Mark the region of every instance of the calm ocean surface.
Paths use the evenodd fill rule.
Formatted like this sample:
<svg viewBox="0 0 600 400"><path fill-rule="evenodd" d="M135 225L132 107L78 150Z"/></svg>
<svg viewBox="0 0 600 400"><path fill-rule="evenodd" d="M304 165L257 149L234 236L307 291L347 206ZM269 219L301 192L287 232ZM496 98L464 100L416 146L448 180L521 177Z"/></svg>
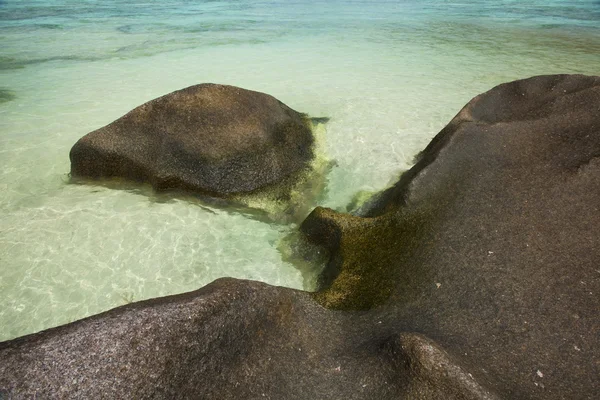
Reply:
<svg viewBox="0 0 600 400"><path fill-rule="evenodd" d="M327 190L319 204L344 211L357 192L382 190L411 165L413 158L469 99L499 83L538 74L561 73L600 74L600 1L504 0L442 1L413 0L337 1L281 0L261 1L28 1L0 0L0 341L85 317L129 302L196 289L223 275L251 279L297 288L310 288L311 273L300 271L288 261L279 241L295 226L264 222L239 213L178 199L153 196L147 189L124 190L69 184L69 150L79 137L110 122L141 103L174 90L202 82L226 83L272 94L296 110L330 118L323 150L336 166L329 172Z"/></svg>

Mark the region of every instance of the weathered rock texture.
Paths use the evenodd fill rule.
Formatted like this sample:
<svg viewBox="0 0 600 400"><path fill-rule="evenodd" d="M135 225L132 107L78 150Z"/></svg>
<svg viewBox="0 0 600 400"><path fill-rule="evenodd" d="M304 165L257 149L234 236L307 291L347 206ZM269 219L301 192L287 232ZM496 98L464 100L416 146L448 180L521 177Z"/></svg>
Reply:
<svg viewBox="0 0 600 400"><path fill-rule="evenodd" d="M196 292L128 305L72 324L0 344L0 393L9 398L55 398L347 399L594 399L600 391L600 266L600 78L577 76L544 76L502 85L472 100L424 151L418 163L393 187L378 197L365 217L342 215L318 207L301 227L309 239L327 246L332 257L323 277L324 290L314 294L232 279L219 280Z"/></svg>
<svg viewBox="0 0 600 400"><path fill-rule="evenodd" d="M94 178L118 177L148 183L158 190L177 189L220 197L238 193L247 193L278 183L306 168L313 157L313 137L308 119L269 95L230 86L211 84L201 84L177 91L143 104L112 123L86 135L75 144L70 153L72 176Z"/></svg>
<svg viewBox="0 0 600 400"><path fill-rule="evenodd" d="M413 333L394 333L368 316L363 317L326 310L314 302L308 293L270 286L256 282L221 279L195 292L132 304L68 325L0 344L0 392L9 398L87 398L302 399L396 399L410 394L409 398L450 398L479 399L492 398L443 350L423 336Z"/></svg>
<svg viewBox="0 0 600 400"><path fill-rule="evenodd" d="M406 330L424 333L462 361L476 380L506 398L573 399L595 398L600 391L600 203L600 78L579 76L543 76L501 85L473 99L435 138L420 156L420 161L391 188L376 199L365 219L318 208L304 221L303 230L317 243L326 243L333 255L323 283L327 288L314 296L323 305L337 309L370 309L384 320L402 321Z"/></svg>

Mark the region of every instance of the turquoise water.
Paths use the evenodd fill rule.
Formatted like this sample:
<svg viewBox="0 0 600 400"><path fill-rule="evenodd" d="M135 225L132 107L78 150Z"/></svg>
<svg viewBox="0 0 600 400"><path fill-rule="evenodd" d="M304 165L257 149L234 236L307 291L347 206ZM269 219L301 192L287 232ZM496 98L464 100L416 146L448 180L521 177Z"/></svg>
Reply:
<svg viewBox="0 0 600 400"><path fill-rule="evenodd" d="M414 157L469 99L499 83L538 74L555 73L600 74L600 1L257 1L0 1L0 304L0 341L54 326L133 301L196 289L221 276L255 279L277 285L311 289L311 275L288 262L279 241L295 226L266 222L242 214L176 198L155 196L146 188L113 189L106 187L69 184L69 149L79 137L118 118L137 105L171 91L202 82L225 83L270 93L295 109L316 116L329 116L324 151L335 161L321 205L343 210L358 192L382 190L411 165Z"/></svg>

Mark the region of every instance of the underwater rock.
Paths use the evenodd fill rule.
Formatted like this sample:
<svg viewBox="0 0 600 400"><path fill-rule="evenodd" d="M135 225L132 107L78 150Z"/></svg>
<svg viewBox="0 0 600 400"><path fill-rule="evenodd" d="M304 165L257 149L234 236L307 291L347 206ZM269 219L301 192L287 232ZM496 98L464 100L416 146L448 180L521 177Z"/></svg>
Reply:
<svg viewBox="0 0 600 400"><path fill-rule="evenodd" d="M15 93L12 90L0 88L0 104L14 100L16 97Z"/></svg>
<svg viewBox="0 0 600 400"><path fill-rule="evenodd" d="M401 177L399 182L373 199L362 216L343 214L317 207L300 227L309 240L327 247L331 258L323 276L321 290L315 294L248 281L221 279L195 292L131 304L76 322L0 344L0 395L11 399L67 397L83 398L354 399L593 399L600 390L600 325L597 314L600 307L600 197L600 77L559 75L537 77L501 85L473 99L433 140L421 155L418 163Z"/></svg>
<svg viewBox="0 0 600 400"><path fill-rule="evenodd" d="M176 91L141 105L110 124L84 136L70 149L71 175L75 177L98 178L118 177L151 184L157 190L177 189L217 197L224 197L241 193L247 193L285 182L306 169L313 158L313 137L310 120L267 94L224 85L201 84Z"/></svg>

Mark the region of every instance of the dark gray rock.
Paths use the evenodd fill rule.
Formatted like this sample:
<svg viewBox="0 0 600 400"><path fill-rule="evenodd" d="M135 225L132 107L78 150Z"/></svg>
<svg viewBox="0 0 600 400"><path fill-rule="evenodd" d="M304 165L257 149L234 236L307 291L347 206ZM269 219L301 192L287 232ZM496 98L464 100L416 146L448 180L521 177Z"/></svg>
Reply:
<svg viewBox="0 0 600 400"><path fill-rule="evenodd" d="M201 84L177 91L143 104L112 123L86 135L73 146L70 153L72 177L96 178L118 177L148 183L158 190L177 189L219 197L240 193L247 193L279 183L306 169L313 156L313 137L308 119L269 95L230 86L211 84Z"/></svg>
<svg viewBox="0 0 600 400"><path fill-rule="evenodd" d="M600 105L600 77L570 76L541 76L501 85L473 99L434 139L420 156L420 161L391 188L374 200L364 219L318 208L307 218L302 228L314 242L326 244L332 253L330 264L323 276L323 290L314 296L321 304L334 309L369 309L383 321L391 321L400 330L417 331L435 339L438 344L458 359L480 383L506 398L593 399L600 393Z"/></svg>
<svg viewBox="0 0 600 400"><path fill-rule="evenodd" d="M0 388L8 399L57 398L265 399L348 399L399 398L410 393L409 398L428 398L433 394L469 399L492 398L445 352L423 336L409 333L393 334L371 318L329 311L315 303L308 293L270 286L256 282L221 279L195 292L132 304L61 327L0 344Z"/></svg>
<svg viewBox="0 0 600 400"><path fill-rule="evenodd" d="M600 78L577 76L544 76L502 85L472 100L423 152L419 162L400 179L399 183L376 198L364 218L317 208L301 226L309 239L327 247L331 255L321 291L314 294L245 281L222 279L191 293L131 304L81 321L0 344L0 393L9 398L63 398L357 399L594 399L600 391L600 319L600 236Z"/></svg>

